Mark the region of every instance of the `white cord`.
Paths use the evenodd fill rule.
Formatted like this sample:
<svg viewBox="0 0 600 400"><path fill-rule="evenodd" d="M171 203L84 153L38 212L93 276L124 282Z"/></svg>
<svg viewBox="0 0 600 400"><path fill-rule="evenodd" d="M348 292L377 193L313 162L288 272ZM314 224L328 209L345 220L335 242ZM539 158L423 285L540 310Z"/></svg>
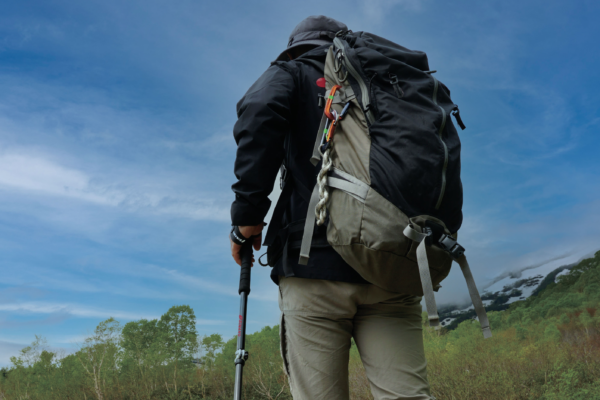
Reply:
<svg viewBox="0 0 600 400"><path fill-rule="evenodd" d="M317 221L317 225L320 226L325 222L326 214L326 207L329 197L329 193L327 185L327 180L328 174L332 166L332 161L330 157L331 146L324 152L326 153L321 153L322 157L322 167L318 175L317 179L317 183L319 187L319 201L316 206L315 213Z"/></svg>

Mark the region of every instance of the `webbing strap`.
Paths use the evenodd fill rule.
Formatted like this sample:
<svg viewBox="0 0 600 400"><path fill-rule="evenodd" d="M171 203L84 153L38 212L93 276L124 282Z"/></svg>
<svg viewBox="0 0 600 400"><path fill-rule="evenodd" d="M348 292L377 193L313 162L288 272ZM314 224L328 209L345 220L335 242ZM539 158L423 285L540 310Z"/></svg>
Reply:
<svg viewBox="0 0 600 400"><path fill-rule="evenodd" d="M433 288L426 251L426 244L425 240L422 240L417 248L417 258L420 276L422 284L430 326L437 327L439 324L439 317L437 311L437 307L434 295Z"/></svg>
<svg viewBox="0 0 600 400"><path fill-rule="evenodd" d="M437 308L433 291L433 286L430 273L426 250L426 243L424 239L428 236L427 235L420 233L408 225L403 232L405 236L414 241L419 243L417 250L417 260L425 301L430 326L435 327L439 326L439 317L437 312Z"/></svg>
<svg viewBox="0 0 600 400"><path fill-rule="evenodd" d="M481 326L484 338L490 338L492 334L489 324L486 311L481 299L468 263L466 257L463 255L455 260L461 268L467 284L469 293Z"/></svg>
<svg viewBox="0 0 600 400"><path fill-rule="evenodd" d="M341 178L348 181L364 187L366 188L370 187L368 185L352 175L337 168L333 167L331 170L330 175L334 177Z"/></svg>
<svg viewBox="0 0 600 400"><path fill-rule="evenodd" d="M335 104L346 103L355 98L356 98L355 94L351 86L344 86L343 89L343 93L342 95L342 91L338 90L334 95L334 97L332 103Z"/></svg>
<svg viewBox="0 0 600 400"><path fill-rule="evenodd" d="M328 119L326 115L323 114L317 133L312 155L310 162L315 166L320 162L321 158L321 154L319 150L321 142L323 138L325 127Z"/></svg>
<svg viewBox="0 0 600 400"><path fill-rule="evenodd" d="M403 233L406 237L418 243L419 243L423 240L424 240L427 235L421 233L412 228L413 227L409 225L404 229Z"/></svg>
<svg viewBox="0 0 600 400"><path fill-rule="evenodd" d="M279 231L284 213L293 191L293 187L290 181L285 183L272 215L269 226L266 233L263 245L265 246L269 246L273 244L276 238Z"/></svg>
<svg viewBox="0 0 600 400"><path fill-rule="evenodd" d="M294 178L288 170L288 176L275 207L263 244L265 246L269 246L273 244L280 230L283 217L286 208L290 200L294 190L306 201L310 201L311 193L302 182Z"/></svg>
<svg viewBox="0 0 600 400"><path fill-rule="evenodd" d="M314 231L315 223L316 218L315 213L316 206L319 200L319 187L317 183L314 188L312 193L308 207L307 216L305 222L300 252L299 264L303 265L307 265L309 257L311 244Z"/></svg>
<svg viewBox="0 0 600 400"><path fill-rule="evenodd" d="M327 186L334 188L339 189L347 193L364 204L369 188L367 185L359 185L355 183L345 180L329 176L327 180Z"/></svg>

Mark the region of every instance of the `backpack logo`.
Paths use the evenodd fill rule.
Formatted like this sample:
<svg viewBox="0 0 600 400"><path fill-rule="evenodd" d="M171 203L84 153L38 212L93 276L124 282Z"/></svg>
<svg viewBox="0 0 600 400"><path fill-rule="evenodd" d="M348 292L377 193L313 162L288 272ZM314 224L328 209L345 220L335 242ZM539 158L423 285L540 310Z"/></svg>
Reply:
<svg viewBox="0 0 600 400"><path fill-rule="evenodd" d="M316 83L318 87L325 88L326 86L326 81L324 77L317 79Z"/></svg>

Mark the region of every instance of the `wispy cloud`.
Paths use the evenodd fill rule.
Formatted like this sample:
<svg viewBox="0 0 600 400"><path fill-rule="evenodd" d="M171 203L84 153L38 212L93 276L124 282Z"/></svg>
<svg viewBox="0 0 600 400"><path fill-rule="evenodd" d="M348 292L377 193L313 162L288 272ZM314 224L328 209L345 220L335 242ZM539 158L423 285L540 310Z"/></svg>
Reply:
<svg viewBox="0 0 600 400"><path fill-rule="evenodd" d="M123 185L105 185L100 182L105 179L93 178L83 171L63 166L55 162L36 156L19 153L13 153L5 151L0 157L0 187L9 190L25 192L32 195L70 198L102 206L117 207L130 211L164 214L202 220L226 221L229 217L228 208L210 199L205 200L172 194L145 191L143 187L137 187L133 184L127 186ZM123 175L127 175L127 171L122 171Z"/></svg>
<svg viewBox="0 0 600 400"><path fill-rule="evenodd" d="M59 312L51 313L48 317L41 319L29 320L25 321L15 320L0 320L0 328L5 329L12 329L34 327L38 327L48 325L56 325L61 323L70 318L69 314L62 311L57 311Z"/></svg>
<svg viewBox="0 0 600 400"><path fill-rule="evenodd" d="M70 303L34 302L22 302L24 303L4 304L0 304L0 311L16 312L20 313L41 314L68 315L84 318L108 318L112 317L118 319L132 320L141 319L154 319L159 317L153 315L117 310L109 310Z"/></svg>
<svg viewBox="0 0 600 400"><path fill-rule="evenodd" d="M93 189L90 184L90 178L81 171L70 169L44 159L18 154L1 154L0 159L0 185L19 190L31 191L38 194L70 197L98 204L117 206L126 198L118 193L103 193Z"/></svg>
<svg viewBox="0 0 600 400"><path fill-rule="evenodd" d="M217 293L230 296L239 296L236 290L230 286L225 285L200 277L191 275L175 269L169 269L154 265L146 265L143 271L138 270L135 274L142 274L147 277L148 275L161 278L159 279L175 282L184 287L192 288L199 291L205 291L213 293Z"/></svg>

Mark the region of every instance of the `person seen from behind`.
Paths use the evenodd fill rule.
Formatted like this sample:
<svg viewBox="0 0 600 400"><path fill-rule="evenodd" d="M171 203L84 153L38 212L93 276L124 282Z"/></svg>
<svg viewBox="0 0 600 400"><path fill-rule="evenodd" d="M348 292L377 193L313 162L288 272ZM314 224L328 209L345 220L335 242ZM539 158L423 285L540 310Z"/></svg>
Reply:
<svg viewBox="0 0 600 400"><path fill-rule="evenodd" d="M236 197L231 208L232 223L235 235L252 240L255 250L260 250L265 217L271 205L268 195L272 192L279 170L282 175L283 196L289 197L281 210L275 210L267 240L269 247L268 261L272 268L271 278L279 287L281 351L293 398L297 400L349 400L348 362L352 338L356 342L375 400L411 399L416 400L432 399L428 382L423 342L420 296L387 291L367 281L345 261L327 242L326 225L315 227L308 265L299 264L300 243L309 205L310 190L314 187L321 164L314 166L310 161L326 98L324 71L325 58L337 32L349 30L345 24L326 16L311 16L300 22L291 33L287 47L247 92L237 105L238 119L234 128L234 137L238 146L234 169L237 180L232 187ZM240 245L231 240L231 252L235 261L240 265Z"/></svg>

